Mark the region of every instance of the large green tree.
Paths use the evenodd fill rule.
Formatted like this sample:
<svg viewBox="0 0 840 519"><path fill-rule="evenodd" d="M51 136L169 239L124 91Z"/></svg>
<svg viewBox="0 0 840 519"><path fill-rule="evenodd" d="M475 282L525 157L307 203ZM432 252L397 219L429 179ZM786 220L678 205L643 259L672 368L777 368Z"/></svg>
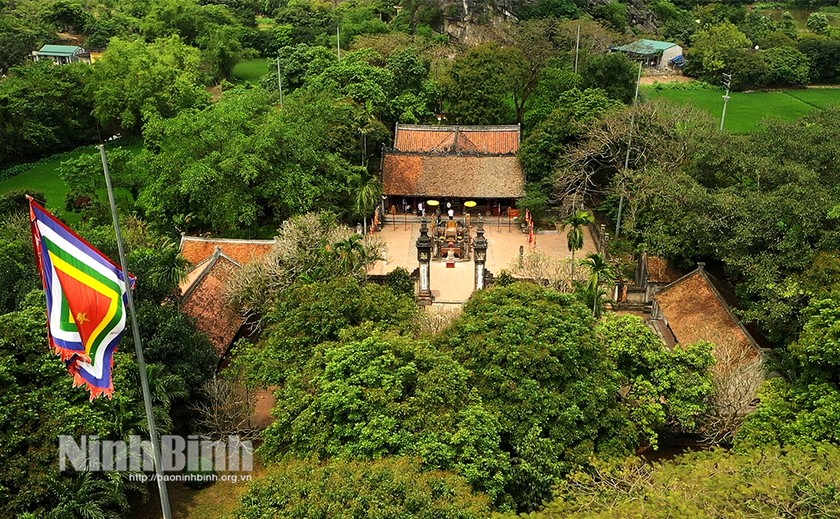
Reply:
<svg viewBox="0 0 840 519"><path fill-rule="evenodd" d="M840 324L839 297L813 300L803 313L808 318L798 339L782 352L784 376L767 380L759 393L760 403L756 411L750 415L736 437L739 446L764 445L780 446L825 441L836 444L840 442L840 433L834 425L840 417Z"/></svg>
<svg viewBox="0 0 840 519"><path fill-rule="evenodd" d="M510 455L513 473L505 488L521 509L535 509L551 495L551 490L561 476L586 463L593 453L599 451L617 453L636 446L636 439L618 403L619 380L593 330L595 322L589 310L572 296L529 284L516 283L509 286L477 292L465 307L463 314L440 340L441 346L468 370L470 386L474 387L488 409L499 420L502 448Z"/></svg>
<svg viewBox="0 0 840 519"><path fill-rule="evenodd" d="M201 56L198 50L187 45L177 36L159 39L151 43L113 39L103 57L93 65L94 76L86 91L94 103L94 114L102 126L110 130L119 131L138 132L146 122L155 117L171 117L188 108L199 108L209 103L210 95L203 87L205 77L201 70Z"/></svg>
<svg viewBox="0 0 840 519"><path fill-rule="evenodd" d="M340 343L323 343L316 348L305 368L291 375L276 394L278 401L274 411L275 420L263 434L262 453L275 461L287 453L308 456L372 459L390 455L408 455L420 457L426 467L457 471L478 489L487 492L501 507L508 504L505 485L511 471L509 455L499 448L499 423L481 404L480 399L468 390L468 372L451 358L426 342L407 337L378 333L363 328L359 330L346 330Z"/></svg>
<svg viewBox="0 0 840 519"><path fill-rule="evenodd" d="M464 56L457 59L452 66L449 76L442 86L445 100L447 104L450 119L462 124L500 124L516 122L517 111L508 101L521 86L524 79L528 77L529 67L521 50L510 47L501 47L493 42L470 49Z"/></svg>
<svg viewBox="0 0 840 519"><path fill-rule="evenodd" d="M96 120L92 117L93 103L84 91L92 82L92 68L83 64L74 64L57 67L48 61L13 68L8 77L0 81L0 163L20 162L67 150L95 141L97 134Z"/></svg>
<svg viewBox="0 0 840 519"><path fill-rule="evenodd" d="M151 221L164 225L178 215L192 214L192 227L230 235L251 234L262 225L276 226L289 216L315 210L331 210L344 214L350 206L353 178L364 174L360 167L352 165L351 159L357 157L359 142L354 115L358 109L353 105L321 96L291 97L281 110L274 106L268 93L258 88L253 90L227 92L220 101L203 110L186 112L170 120L155 120L146 130L146 151L138 157L139 164L147 170L150 181L140 193L138 203L145 211Z"/></svg>

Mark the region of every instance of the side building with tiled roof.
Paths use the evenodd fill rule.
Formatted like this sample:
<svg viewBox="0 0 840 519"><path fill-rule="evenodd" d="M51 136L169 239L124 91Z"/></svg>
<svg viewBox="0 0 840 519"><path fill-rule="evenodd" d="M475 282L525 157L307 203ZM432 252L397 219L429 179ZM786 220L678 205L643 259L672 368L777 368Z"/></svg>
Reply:
<svg viewBox="0 0 840 519"><path fill-rule="evenodd" d="M691 344L706 340L719 348L726 347L729 355L745 363L762 358L762 349L754 335L740 320L734 313L735 297L724 283L706 270L704 264L700 263L696 269L662 288L653 297L650 323L668 345L681 344Z"/></svg>
<svg viewBox="0 0 840 519"><path fill-rule="evenodd" d="M207 335L217 351L221 363L228 354L231 346L242 334L246 318L229 305L225 296L227 283L244 264L263 259L274 245L274 240L245 240L205 238L181 235L180 253L192 266L180 286L181 294L180 307L182 311L196 320L196 327Z"/></svg>
<svg viewBox="0 0 840 519"><path fill-rule="evenodd" d="M518 125L500 126L429 126L396 124L394 147L383 152L382 176L383 192L386 197L385 208L387 212L415 211L420 203L431 199L450 202L458 209L464 201L476 201L476 211L499 213L515 204L516 199L523 197L525 183L524 174L516 156L520 146L520 129Z"/></svg>

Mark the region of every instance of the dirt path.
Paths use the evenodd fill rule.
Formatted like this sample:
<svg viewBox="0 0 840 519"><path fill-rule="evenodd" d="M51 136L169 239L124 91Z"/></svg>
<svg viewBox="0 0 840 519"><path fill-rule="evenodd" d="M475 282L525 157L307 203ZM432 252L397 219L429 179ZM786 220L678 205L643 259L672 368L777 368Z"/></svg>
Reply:
<svg viewBox="0 0 840 519"><path fill-rule="evenodd" d="M645 76L640 79L640 84L644 86L645 85L652 85L656 83L685 83L690 82L695 80L690 77L679 75L655 75L653 76Z"/></svg>

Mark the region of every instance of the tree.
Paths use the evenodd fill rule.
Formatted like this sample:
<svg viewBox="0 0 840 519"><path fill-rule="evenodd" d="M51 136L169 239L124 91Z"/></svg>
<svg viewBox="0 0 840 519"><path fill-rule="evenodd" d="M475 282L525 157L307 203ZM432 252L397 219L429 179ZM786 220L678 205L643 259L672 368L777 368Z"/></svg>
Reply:
<svg viewBox="0 0 840 519"><path fill-rule="evenodd" d="M688 57L686 71L712 84L719 84L722 79L722 74L732 71L731 62L737 51L751 47L751 42L748 37L729 21L724 22L698 31L692 38L693 43L687 54Z"/></svg>
<svg viewBox="0 0 840 519"><path fill-rule="evenodd" d="M258 89L229 91L215 104L203 110L185 112L169 120L155 120L145 129L146 149L136 161L145 169L151 180L139 194L138 205L144 209L149 220L164 225L179 214L192 214L191 227L196 230L210 230L230 236L253 234L259 226L278 225L290 216L310 211L327 210L344 214L351 205L352 177L363 174L362 168L352 164L359 154L358 128L354 124L359 108L343 101L335 101L324 95L312 97L302 95L288 98L281 111L273 107L268 92Z"/></svg>
<svg viewBox="0 0 840 519"><path fill-rule="evenodd" d="M407 333L416 317L417 311L413 298L402 294L397 294L387 287L373 284L361 284L358 280L343 276L332 279L320 279L310 283L299 282L286 289L274 305L266 310L266 326L262 341L257 345L243 348L236 363L244 365L243 372L250 382L266 386L281 386L287 378L303 370L319 344L338 341L343 330L362 325L372 328Z"/></svg>
<svg viewBox="0 0 840 519"><path fill-rule="evenodd" d="M609 264L603 254L599 253L590 253L581 263L588 266L590 272L587 290L593 294L593 303L592 307L593 317L599 317L598 304L600 298L599 291L601 284L605 284L609 285L615 281L615 270L613 265Z"/></svg>
<svg viewBox="0 0 840 519"><path fill-rule="evenodd" d="M50 478L48 482L50 496L58 502L46 515L48 519L71 518L86 519L90 518L117 519L129 510L128 500L118 480L124 475L116 473L102 475L90 472L83 472L76 475Z"/></svg>
<svg viewBox="0 0 840 519"><path fill-rule="evenodd" d="M657 449L659 437L664 434L694 431L699 429L709 408L709 400L715 389L710 369L715 363L711 344L705 343L667 348L660 337L639 317L627 315L608 314L598 322L596 331L600 341L618 373L621 388L619 395L624 407L637 433L638 443Z"/></svg>
<svg viewBox="0 0 840 519"><path fill-rule="evenodd" d="M27 294L39 287L39 281L31 239L28 218L23 210L16 214L8 214L0 216L0 315L17 310ZM17 192L11 192L20 200L25 200L23 193Z"/></svg>
<svg viewBox="0 0 840 519"><path fill-rule="evenodd" d="M840 53L840 41L833 39L805 34L801 36L798 45L798 50L808 57L811 67L809 76L812 82L821 82L830 83L840 81L840 62L832 58Z"/></svg>
<svg viewBox="0 0 840 519"><path fill-rule="evenodd" d="M822 441L840 443L840 435L835 427L829 425L837 419L837 410L840 403L840 382L837 375L840 364L840 342L837 335L840 330L840 311L837 307L837 298L813 300L804 312L807 320L797 340L783 354L784 378L771 378L766 381L759 392L760 403L755 412L748 416L735 438L738 447L801 445Z"/></svg>
<svg viewBox="0 0 840 519"><path fill-rule="evenodd" d="M452 355L469 372L468 384L477 391L485 406L499 422L503 449L511 456L512 477L508 481L506 489L522 512L537 507L551 495L551 490L561 476L586 462L595 451L619 453L637 443L615 399L619 389L617 377L594 332L595 323L588 309L571 295L525 283L515 283L505 287L496 287L474 294L465 307L462 315L440 339L441 347Z"/></svg>
<svg viewBox="0 0 840 519"><path fill-rule="evenodd" d="M450 472L423 470L420 461L412 458L392 457L370 462L339 460L323 463L291 459L269 469L268 474L254 481L240 503L236 516L251 519L282 516L310 519L325 517L399 517L407 519L476 519L489 516L491 511L487 497L474 492L463 478Z"/></svg>
<svg viewBox="0 0 840 519"><path fill-rule="evenodd" d="M54 28L44 20L24 20L22 16L8 15L4 12L0 12L0 74L5 74L13 67L22 63L31 55L31 51L44 43L52 40L54 36Z"/></svg>
<svg viewBox="0 0 840 519"><path fill-rule="evenodd" d="M779 47L762 51L761 54L767 64L767 81L769 85L780 86L802 86L807 84L809 80L810 64L809 59L802 53L796 49L791 47Z"/></svg>
<svg viewBox="0 0 840 519"><path fill-rule="evenodd" d="M0 164L30 160L93 142L96 138L96 121L91 115L93 104L84 89L93 81L91 67L83 64L73 64L57 67L47 61L24 66L12 68L8 77L0 81Z"/></svg>
<svg viewBox="0 0 840 519"><path fill-rule="evenodd" d="M203 399L191 404L190 408L198 413L196 428L214 439L221 439L226 438L230 435L237 435L241 438L252 438L258 434L251 425L251 419L255 406L254 394L236 375L232 375L226 371L225 376L217 376L205 383L202 389Z"/></svg>
<svg viewBox="0 0 840 519"><path fill-rule="evenodd" d="M483 407L479 398L468 390L466 369L425 341L375 331L371 326L355 330L344 330L342 342L322 344L315 348L305 368L292 374L276 394L278 400L274 410L275 421L263 432L264 443L260 450L268 459L277 460L286 455L349 458L369 460L387 456L418 456L429 469L456 470L478 489L487 493L501 506L508 502L504 487L510 473L510 459L499 447L498 423Z"/></svg>
<svg viewBox="0 0 840 519"><path fill-rule="evenodd" d="M210 95L203 87L204 77L200 70L201 58L198 50L188 46L176 35L147 44L141 41L127 41L117 38L112 40L103 56L93 67L93 78L86 92L94 100L94 114L104 128L115 131L138 132L151 117L172 117L184 109L204 107L210 101Z"/></svg>
<svg viewBox="0 0 840 519"><path fill-rule="evenodd" d="M244 266L230 282L228 289L232 302L242 310L266 315L273 311L275 305L287 295L286 291L298 283L304 284L330 281L337 278L352 278L363 280L366 275L366 269L381 257L382 243L376 239L361 240L354 230L338 224L334 216L327 213L312 213L291 218L283 223L277 234L275 245L262 262L255 262Z"/></svg>
<svg viewBox="0 0 840 519"><path fill-rule="evenodd" d="M580 250L584 244L584 227L594 223L594 216L590 212L582 210L577 210L561 222L560 229L564 232L568 227L567 238L567 245L571 254L572 264L572 279L574 279L574 257L575 251Z"/></svg>
<svg viewBox="0 0 840 519"><path fill-rule="evenodd" d="M827 35L830 25L827 17L825 14L818 12L813 12L808 17L806 24L807 29L814 33L822 35Z"/></svg>
<svg viewBox="0 0 840 519"><path fill-rule="evenodd" d="M627 104L631 103L634 97L638 72L638 64L623 54L617 52L607 54L590 56L582 63L581 76L583 80L582 87L586 89L602 89L611 97Z"/></svg>
<svg viewBox="0 0 840 519"><path fill-rule="evenodd" d="M464 56L457 59L452 66L449 77L442 86L443 92L451 118L462 124L501 124L513 122L518 114L506 104L506 97L511 96L523 77L528 75L528 67L521 50L501 47L495 44L484 44L469 50Z"/></svg>
<svg viewBox="0 0 840 519"><path fill-rule="evenodd" d="M367 216L372 212L379 202L382 191L381 183L375 176L362 176L357 181L355 191L354 206L354 210L357 216L361 216L363 220L363 234L367 236L367 224L366 226Z"/></svg>

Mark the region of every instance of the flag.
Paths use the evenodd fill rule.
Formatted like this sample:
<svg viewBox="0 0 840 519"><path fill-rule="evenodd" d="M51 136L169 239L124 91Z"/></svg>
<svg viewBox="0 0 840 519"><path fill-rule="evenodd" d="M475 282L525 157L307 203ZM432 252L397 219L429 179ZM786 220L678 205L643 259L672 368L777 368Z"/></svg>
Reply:
<svg viewBox="0 0 840 519"><path fill-rule="evenodd" d="M529 232L528 241L529 245L529 249L532 250L536 247L536 236L534 232L534 228L532 215L528 209L526 209L525 218L528 225Z"/></svg>
<svg viewBox="0 0 840 519"><path fill-rule="evenodd" d="M102 395L111 397L113 389L111 373L113 357L126 326L126 277L120 267L30 198L30 216L35 254L46 296L48 320L47 325L50 345L65 363L77 386L84 385L89 389L92 399ZM129 274L130 285L134 286L135 278Z"/></svg>
<svg viewBox="0 0 840 519"><path fill-rule="evenodd" d="M380 208L381 207L377 206L372 220L372 224L370 230L370 234L373 235L376 231L377 230L380 223Z"/></svg>

